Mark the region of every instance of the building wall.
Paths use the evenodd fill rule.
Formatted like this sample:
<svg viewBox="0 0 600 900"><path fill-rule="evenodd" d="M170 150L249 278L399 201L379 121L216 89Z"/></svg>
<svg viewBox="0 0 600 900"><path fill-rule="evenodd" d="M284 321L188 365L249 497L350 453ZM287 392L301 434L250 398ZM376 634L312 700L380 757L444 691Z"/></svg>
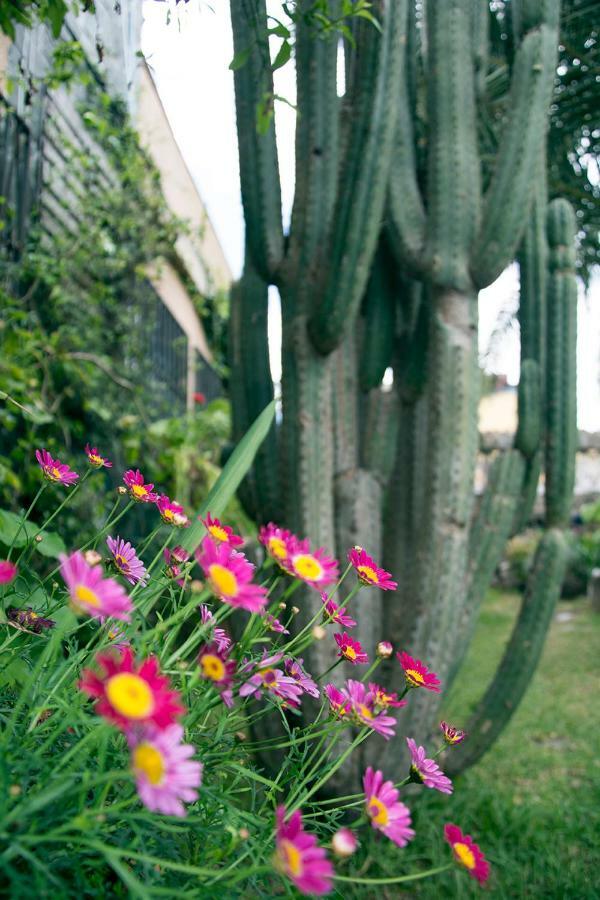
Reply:
<svg viewBox="0 0 600 900"><path fill-rule="evenodd" d="M77 187L63 147L71 143L95 161L97 172L109 191L115 177L101 147L92 140L80 117L79 104L85 97L85 88L78 84L48 90L29 89L27 78L14 79L19 72L41 80L50 69L55 42L46 26L40 25L32 29L18 28L14 44L5 38L0 39L0 89L10 115L0 118L0 151L7 149L4 159L0 159L0 173L11 176L14 204L22 207L10 234L2 236L10 242L14 253L23 245L33 200L38 204L42 228L50 237L60 231L77 237L78 217ZM142 0L121 0L121 16L114 13L114 0L96 0L96 14L67 15L61 38L80 41L92 71L100 78L109 92L124 99L140 132L140 139L160 173L164 197L173 214L190 223L175 244L177 261L202 295L209 296L216 290L227 290L231 281L230 271L207 214L179 150L146 65L136 55L140 45ZM185 408L192 406L198 366L210 368L212 357L201 322L182 278L174 266L158 261L149 274L148 290L162 302L175 324L164 331L183 332L187 341L187 390L182 402ZM151 346L166 363L175 358L168 348L155 348L158 333ZM206 380L210 395L220 390L217 375ZM7 97L7 74L16 85ZM27 203L23 202L21 189L25 178Z"/></svg>

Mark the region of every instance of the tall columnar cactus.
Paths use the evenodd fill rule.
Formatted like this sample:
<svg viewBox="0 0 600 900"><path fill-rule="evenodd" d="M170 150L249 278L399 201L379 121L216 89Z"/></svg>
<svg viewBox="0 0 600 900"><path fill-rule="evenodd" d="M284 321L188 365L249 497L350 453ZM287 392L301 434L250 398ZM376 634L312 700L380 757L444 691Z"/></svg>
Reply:
<svg viewBox="0 0 600 900"><path fill-rule="evenodd" d="M264 0L231 0L235 52L249 51L249 62L235 72L242 193L248 239L245 271L233 295L232 330L234 425L240 431L272 391L266 360L266 285L277 284L282 298L283 338L282 418L245 490L249 509L261 522L281 512L281 523L342 554L352 543L366 546L401 582L395 594L370 596L362 638L372 652L375 640L384 636L427 660L446 680L455 674L471 634L479 603L516 520L528 513L522 498L527 485L535 487L545 440L549 485L549 532L543 539L514 639L515 653L526 644L534 648L518 670L521 694L537 659L552 598L557 594L561 576L559 545L572 480L573 430L564 423L574 415L574 335L568 229L570 221L564 205L551 206L548 328L543 284L546 278L544 147L558 36L558 0L512 0L515 53L495 159L480 158L478 104L486 92L488 9L484 0L448 0L416 4L413 0L376 0L373 7L382 29L358 18L353 26L355 44L345 46L346 92L340 99L336 90L337 41L315 35L311 22L312 0L297 0L295 38L297 83L296 184L290 231L284 237L274 124L264 133L256 132L256 108L273 85L267 60L268 24ZM522 275L523 368L519 397L520 422L514 448L494 461L483 498L475 510L473 486L478 444L477 419L480 383L477 355L477 296L515 257L519 249ZM403 723L412 734L433 724L436 704L416 692ZM334 651L321 641L307 663L319 672L330 666ZM390 770L395 763L396 746L376 749ZM384 393L380 380L389 365L394 371L394 390ZM300 619L312 616L318 599L307 595ZM507 680L492 685L493 704L501 703ZM388 682L400 675L390 664Z"/></svg>

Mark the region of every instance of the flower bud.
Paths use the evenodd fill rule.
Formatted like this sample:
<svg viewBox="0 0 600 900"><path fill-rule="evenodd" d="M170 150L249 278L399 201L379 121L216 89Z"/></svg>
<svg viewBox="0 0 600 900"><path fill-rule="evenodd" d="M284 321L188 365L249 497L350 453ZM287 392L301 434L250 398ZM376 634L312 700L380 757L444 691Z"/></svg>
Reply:
<svg viewBox="0 0 600 900"><path fill-rule="evenodd" d="M286 609L286 605L284 602L280 602L277 607L281 610L285 610Z"/></svg>
<svg viewBox="0 0 600 900"><path fill-rule="evenodd" d="M35 541L38 543L40 543L43 541L43 537L45 537L41 534L37 534L35 537Z"/></svg>
<svg viewBox="0 0 600 900"><path fill-rule="evenodd" d="M249 830L247 828L243 827L238 830L238 835L241 840L246 840L249 838L250 834Z"/></svg>
<svg viewBox="0 0 600 900"><path fill-rule="evenodd" d="M325 638L326 632L324 628L319 625L315 625L312 630L312 637L316 640L321 640Z"/></svg>
<svg viewBox="0 0 600 900"><path fill-rule="evenodd" d="M299 614L300 610L297 606L293 606L292 609L292 613L295 615Z"/></svg>
<svg viewBox="0 0 600 900"><path fill-rule="evenodd" d="M356 850L358 846L357 838L351 830L347 828L341 828L333 835L332 842L332 847L333 851L337 856L342 858L351 856Z"/></svg>
<svg viewBox="0 0 600 900"><path fill-rule="evenodd" d="M98 565L102 561L102 557L97 551L93 550L87 550L84 554L84 558L88 565L93 566Z"/></svg>
<svg viewBox="0 0 600 900"><path fill-rule="evenodd" d="M191 581L190 587L193 593L199 593L203 591L204 587L204 583L197 579Z"/></svg>
<svg viewBox="0 0 600 900"><path fill-rule="evenodd" d="M392 644L388 641L381 641L377 644L376 651L376 655L383 659L390 658L393 652L393 648Z"/></svg>

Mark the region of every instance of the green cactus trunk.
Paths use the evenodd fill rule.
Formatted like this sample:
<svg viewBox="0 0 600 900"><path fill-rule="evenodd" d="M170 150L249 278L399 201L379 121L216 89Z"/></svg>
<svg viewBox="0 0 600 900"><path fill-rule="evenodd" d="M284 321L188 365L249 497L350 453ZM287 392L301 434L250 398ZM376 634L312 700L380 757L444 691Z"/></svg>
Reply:
<svg viewBox="0 0 600 900"><path fill-rule="evenodd" d="M346 95L338 99L336 87L337 42L310 31L312 0L296 4L296 64L298 95L295 195L289 234L283 236L274 127L259 135L249 110L273 84L263 51L269 30L264 5L231 0L236 52L248 48L250 61L236 72L241 181L248 240L246 271L232 298L232 397L238 431L272 389L266 366L266 285L277 284L282 300L283 334L282 423L271 435L245 489L243 500L259 522L272 518L343 557L352 544L364 545L400 582L396 593L365 591L360 602L360 637L370 650L383 637L424 659L448 684L458 672L472 633L479 606L512 528L529 516L544 454L548 485L548 526L500 677L492 682L472 723L473 749L460 766L479 757L507 721L502 698L514 709L534 670L562 575L562 535L573 483L575 338L571 219L564 204L551 206L546 241L545 130L556 56L558 2L512 2L515 28L510 90L492 166L481 154L477 101L486 95L488 18L475 0L427 3L423 31L414 0L378 0L372 5L381 29L360 18L351 23L356 46L346 45ZM514 447L493 461L485 492L476 506L473 489L478 443L477 295L518 255L521 266L522 377L519 392L519 427ZM434 696L415 691L401 727L424 739L438 715ZM390 777L404 767L397 742L365 744L365 761L383 763ZM332 642L319 641L310 648L305 664L317 674L335 659ZM398 664L392 661L380 667L381 678L392 690L402 687ZM319 595L305 591L297 624L302 625L320 604ZM502 681L507 667L529 645L512 688ZM389 366L394 372L393 390L383 390L382 377ZM341 778L355 783L358 772L346 769Z"/></svg>

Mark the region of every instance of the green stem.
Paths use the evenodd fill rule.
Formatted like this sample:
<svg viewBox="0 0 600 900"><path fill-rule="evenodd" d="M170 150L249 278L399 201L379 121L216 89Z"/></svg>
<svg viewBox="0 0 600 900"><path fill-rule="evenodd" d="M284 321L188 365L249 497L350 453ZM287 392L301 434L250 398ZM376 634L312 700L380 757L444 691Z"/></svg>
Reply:
<svg viewBox="0 0 600 900"><path fill-rule="evenodd" d="M353 883L374 885L397 884L419 880L434 875L440 874L453 868L453 863L449 863L442 866L421 872L408 875L389 878L363 878L356 876L349 876L333 875L334 881L349 882Z"/></svg>
<svg viewBox="0 0 600 900"><path fill-rule="evenodd" d="M8 551L7 560L10 561L12 552L16 541L23 527L41 495L47 486L47 482L44 482L39 489L34 498L30 506L24 515L14 536Z"/></svg>

